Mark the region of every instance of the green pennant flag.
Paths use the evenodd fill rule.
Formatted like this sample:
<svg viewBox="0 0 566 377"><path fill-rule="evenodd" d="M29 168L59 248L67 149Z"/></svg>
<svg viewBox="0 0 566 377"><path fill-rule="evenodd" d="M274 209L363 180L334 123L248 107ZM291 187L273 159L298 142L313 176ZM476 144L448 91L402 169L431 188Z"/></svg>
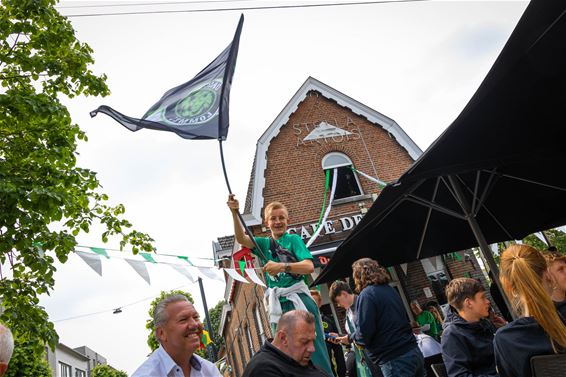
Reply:
<svg viewBox="0 0 566 377"><path fill-rule="evenodd" d="M94 252L99 255L104 256L108 259L110 259L109 255L108 255L106 250L102 248L92 247L89 248Z"/></svg>
<svg viewBox="0 0 566 377"><path fill-rule="evenodd" d="M178 258L184 260L192 266L194 266L192 262L191 262L187 256L178 256Z"/></svg>
<svg viewBox="0 0 566 377"><path fill-rule="evenodd" d="M140 252L139 254L148 262L153 263L157 263L149 253Z"/></svg>
<svg viewBox="0 0 566 377"><path fill-rule="evenodd" d="M242 276L246 275L245 274L245 270L244 272L246 266L246 262L243 258L239 260L239 265Z"/></svg>

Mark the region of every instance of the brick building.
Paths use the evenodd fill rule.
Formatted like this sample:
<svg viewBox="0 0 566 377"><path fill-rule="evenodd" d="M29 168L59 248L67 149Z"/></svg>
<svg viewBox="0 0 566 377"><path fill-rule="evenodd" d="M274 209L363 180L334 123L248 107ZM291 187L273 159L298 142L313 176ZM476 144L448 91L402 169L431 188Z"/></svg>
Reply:
<svg viewBox="0 0 566 377"><path fill-rule="evenodd" d="M319 236L309 248L315 258L316 276L340 244L357 224L380 193L382 186L367 178L358 171L385 182L394 181L423 153L395 121L313 78L308 78L258 141L243 213L244 219L255 235L268 235L261 221L263 207L271 201L282 201L289 209L289 231L299 234L306 243L313 235L322 210L328 169L330 181L337 175L336 190L327 219ZM227 303L223 310L219 332L226 340L226 360L234 377L241 377L246 364L267 337L272 335L268 324L262 287L254 284L242 284L227 276L225 298ZM393 286L399 291L410 317L409 301L416 299L423 304L431 299L444 304L443 287L449 278L465 276L484 277L473 254L460 252L389 268ZM235 244L233 236L219 238L214 244L216 258L228 256L240 246ZM324 304L328 302L328 286L320 286ZM335 315L336 310L330 305Z"/></svg>

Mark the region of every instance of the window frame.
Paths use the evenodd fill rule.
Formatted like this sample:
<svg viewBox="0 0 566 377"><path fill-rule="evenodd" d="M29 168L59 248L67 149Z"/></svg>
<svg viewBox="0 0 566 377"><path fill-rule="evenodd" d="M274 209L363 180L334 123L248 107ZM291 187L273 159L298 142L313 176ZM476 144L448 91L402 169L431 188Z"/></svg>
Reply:
<svg viewBox="0 0 566 377"><path fill-rule="evenodd" d="M254 318L257 332L258 338L260 342L260 348L265 342L268 338L264 328L259 307L259 304L256 304L253 311L254 313Z"/></svg>
<svg viewBox="0 0 566 377"><path fill-rule="evenodd" d="M73 377L72 374L72 366L63 362L59 361L59 369L61 377Z"/></svg>
<svg viewBox="0 0 566 377"><path fill-rule="evenodd" d="M323 171L336 169L343 167L353 167L353 163L351 159L345 154L341 152L334 151L326 154L322 159L321 164ZM358 175L353 169L352 172L359 190L360 194L341 198L338 199L332 198L332 204L342 204L351 202L365 200L372 196L370 195L366 195L361 184ZM345 161L335 164L325 166L327 161L333 157L340 157Z"/></svg>

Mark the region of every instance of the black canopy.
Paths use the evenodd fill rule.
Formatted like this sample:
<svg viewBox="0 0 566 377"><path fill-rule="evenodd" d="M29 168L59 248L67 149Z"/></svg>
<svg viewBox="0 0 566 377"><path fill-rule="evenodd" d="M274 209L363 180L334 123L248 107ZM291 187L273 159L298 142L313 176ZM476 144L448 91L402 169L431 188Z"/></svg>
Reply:
<svg viewBox="0 0 566 377"><path fill-rule="evenodd" d="M363 219L339 248L314 285L351 275L351 263L362 257L372 257L385 266L389 266L477 246L481 247L492 269L496 267L486 245L505 240L520 239L533 232L566 224L566 0L532 0L494 65L475 94L460 115L398 181L386 187Z"/></svg>

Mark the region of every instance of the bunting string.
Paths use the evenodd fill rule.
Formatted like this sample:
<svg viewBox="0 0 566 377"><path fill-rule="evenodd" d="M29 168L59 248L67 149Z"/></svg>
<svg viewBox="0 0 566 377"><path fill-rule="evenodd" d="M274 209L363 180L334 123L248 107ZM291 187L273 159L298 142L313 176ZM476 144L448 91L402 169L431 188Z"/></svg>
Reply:
<svg viewBox="0 0 566 377"><path fill-rule="evenodd" d="M193 283L197 281L199 277L206 280L207 279L225 282L224 276L219 272L222 270L235 280L244 283L253 283L266 287L255 270L262 270L262 268L250 268L245 265L242 271L232 268L219 268L216 266L195 265L189 257L180 255L158 254L146 253L140 252L137 259L120 255L113 255L116 253L107 253L113 249L107 249L96 247L78 246L86 250L75 249L75 254L81 258L88 266L100 276L102 276L102 260L120 259L125 261L147 284L151 285L151 280L147 264L152 264L167 265ZM198 258L201 259L209 259L207 258Z"/></svg>
<svg viewBox="0 0 566 377"><path fill-rule="evenodd" d="M365 173L358 170L352 166L351 165L351 169L355 172L363 176L367 179L377 184L382 188L384 188L387 184L387 183L377 178L372 177Z"/></svg>

